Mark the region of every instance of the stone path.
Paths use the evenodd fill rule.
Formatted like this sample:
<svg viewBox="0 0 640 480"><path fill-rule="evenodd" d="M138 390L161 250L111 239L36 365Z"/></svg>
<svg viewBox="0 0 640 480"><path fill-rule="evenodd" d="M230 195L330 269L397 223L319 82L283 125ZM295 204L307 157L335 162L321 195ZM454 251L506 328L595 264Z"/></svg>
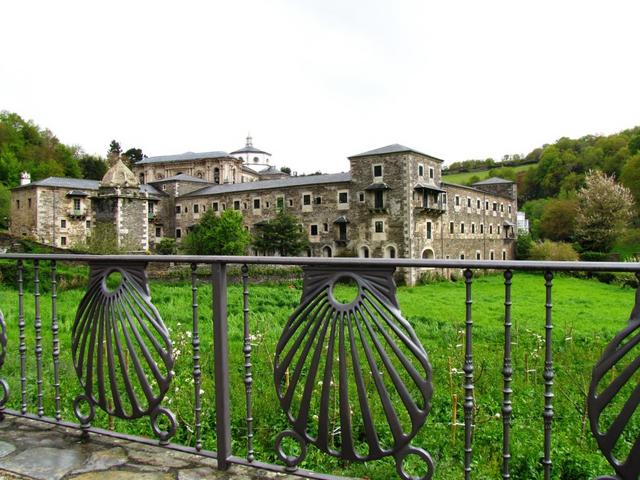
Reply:
<svg viewBox="0 0 640 480"><path fill-rule="evenodd" d="M215 460L194 455L92 434L90 441L81 442L78 431L35 421L7 416L0 424L0 479L77 480L186 480L213 479L240 480L272 479L285 480L297 479L301 477L273 473L246 467L235 466L224 472L217 472Z"/></svg>

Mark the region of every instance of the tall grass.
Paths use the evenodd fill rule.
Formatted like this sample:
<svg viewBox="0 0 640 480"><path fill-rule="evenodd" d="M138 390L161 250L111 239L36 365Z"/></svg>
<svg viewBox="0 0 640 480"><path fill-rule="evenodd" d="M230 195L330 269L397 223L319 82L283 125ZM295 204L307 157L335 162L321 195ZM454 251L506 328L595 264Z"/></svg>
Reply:
<svg viewBox="0 0 640 480"><path fill-rule="evenodd" d="M634 302L634 290L583 279L557 276L554 281L554 340L555 384L553 440L554 479L586 479L612 471L598 452L585 421L585 394L589 385L591 369L606 344L625 324ZM436 463L436 479L461 479L463 456L463 429L451 416L457 401L458 422L462 423L465 291L463 282L440 282L413 288L399 287L398 298L404 317L409 320L428 353L433 369L434 392L431 414L413 444L428 449ZM544 280L540 275L516 272L513 279L513 364L512 479L541 479L544 344ZM502 396L503 280L500 275L478 277L473 284L475 385L474 478L498 478L501 463L502 421L500 416ZM286 320L300 302L301 280L292 280L280 284L250 284L251 329L256 456L261 460L276 461L272 445L276 435L288 426L277 400L273 378L273 352ZM165 283L151 282L152 299L170 330L176 357L176 377L163 404L175 412L180 424L175 441L194 446L194 437L191 332L191 285L185 282ZM228 290L229 332L233 443L234 454L245 455L245 422L242 287L231 283ZM198 291L201 346L204 448L215 450L214 365L213 361L211 286L203 280ZM73 420L72 401L81 391L73 369L70 352L71 325L85 289L70 288L58 293L58 316L60 327L63 418ZM0 376L8 379L11 387L10 407L19 409L20 399L17 310L17 292L13 287L0 287L1 306L9 331L8 355ZM353 465L328 456L311 447L302 467L338 474L382 479L394 476L393 459ZM45 414L53 415L54 405L50 298L41 296L43 325ZM34 342L34 310L32 297L28 291L24 299L27 324L28 394L30 411L35 411L36 394ZM110 420L117 431L153 436L147 419L132 421ZM111 425L106 414L99 413L94 424L107 428ZM337 295L351 295L348 285L339 288ZM376 410L375 417L383 418L382 412Z"/></svg>

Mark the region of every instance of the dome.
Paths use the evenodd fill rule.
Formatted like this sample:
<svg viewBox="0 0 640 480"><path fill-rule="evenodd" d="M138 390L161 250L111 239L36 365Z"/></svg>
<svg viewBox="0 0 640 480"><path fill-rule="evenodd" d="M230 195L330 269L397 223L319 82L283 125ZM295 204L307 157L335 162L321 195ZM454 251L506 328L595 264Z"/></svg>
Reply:
<svg viewBox="0 0 640 480"><path fill-rule="evenodd" d="M115 164L111 166L104 176L101 181L101 186L112 187L139 187L139 181L131 170L124 164L119 157Z"/></svg>

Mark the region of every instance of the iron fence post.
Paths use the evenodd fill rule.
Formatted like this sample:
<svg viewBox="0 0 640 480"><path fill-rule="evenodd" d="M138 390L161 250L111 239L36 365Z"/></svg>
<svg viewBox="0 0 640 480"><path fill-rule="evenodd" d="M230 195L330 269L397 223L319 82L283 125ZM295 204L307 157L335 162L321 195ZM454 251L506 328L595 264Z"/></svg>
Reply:
<svg viewBox="0 0 640 480"><path fill-rule="evenodd" d="M216 413L217 459L218 470L226 470L229 466L228 459L231 455L230 399L229 378L228 341L227 292L226 263L213 263L212 268L212 285L214 344L214 358Z"/></svg>

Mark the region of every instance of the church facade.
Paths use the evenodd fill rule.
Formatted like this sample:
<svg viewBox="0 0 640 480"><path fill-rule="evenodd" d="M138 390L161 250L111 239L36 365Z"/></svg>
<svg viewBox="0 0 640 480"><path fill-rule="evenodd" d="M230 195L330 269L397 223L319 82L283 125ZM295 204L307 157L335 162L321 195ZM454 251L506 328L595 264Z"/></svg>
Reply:
<svg viewBox="0 0 640 480"><path fill-rule="evenodd" d="M123 239L135 231L134 250L151 250L163 237L175 238L179 244L206 211L211 209L219 213L227 209L238 210L243 216L245 228L253 233L283 209L294 215L308 235L310 248L304 254L312 256L340 256L502 260L515 258L517 185L507 179L491 178L468 187L444 182L441 176L442 160L411 148L396 144L351 156L349 172L329 174L292 176L277 169L267 152L255 148L249 136L245 148L229 153L219 151L146 158L134 165L132 172L118 161L101 181L51 178L24 184L12 190L11 233L31 237L43 243L68 248L84 240L101 219L111 218Z"/></svg>

